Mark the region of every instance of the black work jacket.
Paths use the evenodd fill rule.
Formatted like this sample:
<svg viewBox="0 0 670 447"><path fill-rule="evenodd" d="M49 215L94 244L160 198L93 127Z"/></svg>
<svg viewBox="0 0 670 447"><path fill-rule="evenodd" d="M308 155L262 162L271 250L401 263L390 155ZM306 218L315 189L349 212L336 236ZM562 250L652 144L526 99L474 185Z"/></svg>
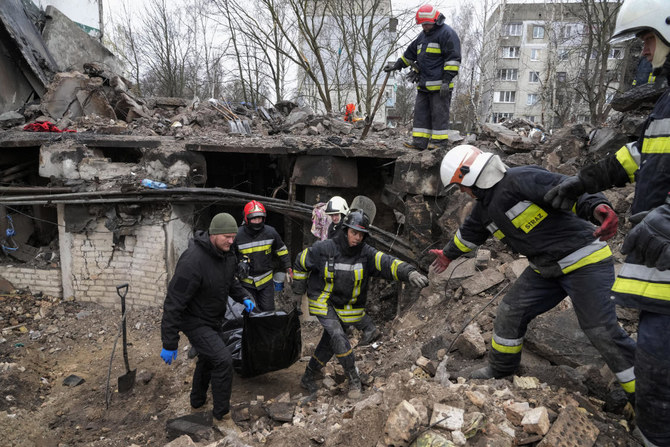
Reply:
<svg viewBox="0 0 670 447"><path fill-rule="evenodd" d="M237 267L237 260L232 250L227 252L222 252L212 245L206 232L198 231L178 260L174 275L169 283L166 297L164 302L161 329L162 344L165 349L177 350L180 330L186 331L203 325L218 328L224 320L228 296L241 303L247 298L252 299L234 275Z"/></svg>
<svg viewBox="0 0 670 447"><path fill-rule="evenodd" d="M286 271L290 267L291 263L287 248L278 232L272 226L264 224L260 230L253 230L247 225L243 225L239 228L235 243L235 249L239 257L244 256L248 257L250 264L250 269L249 276L241 281L248 287L263 288L270 285L273 273L273 257L276 257L279 261L282 271Z"/></svg>
<svg viewBox="0 0 670 447"><path fill-rule="evenodd" d="M380 277L390 280L408 281L410 273L415 270L413 266L392 256L377 250L364 242L356 249L349 248L346 244L346 232L339 231L334 238L316 242L313 246L302 251L297 257L294 264L294 291L304 294L305 288L308 297L310 314L326 316L329 305L333 307L342 321L348 323L359 321L363 316L367 298L368 285L370 277Z"/></svg>
<svg viewBox="0 0 670 447"><path fill-rule="evenodd" d="M497 184L486 190L475 190L478 198L475 207L455 236L444 249L445 257L454 259L484 243L491 234L495 236L515 251L528 257L531 267L546 277L556 277L569 272L580 266L610 258L612 253L606 243L597 241L593 234L596 226L588 221L593 219L593 211L600 204L609 204L603 194L584 194L578 199L574 212L553 209L543 198L547 191L562 181L566 176L550 172L537 166L523 166L509 169ZM586 261L582 255L590 256Z"/></svg>
<svg viewBox="0 0 670 447"><path fill-rule="evenodd" d="M408 46L402 57L405 65L409 66L411 61L415 61L419 69L419 76L418 89L426 91L439 91L442 83L451 83L452 79L458 74L461 60L461 51L459 38L455 31L446 24L436 25L429 33L421 32L417 38Z"/></svg>

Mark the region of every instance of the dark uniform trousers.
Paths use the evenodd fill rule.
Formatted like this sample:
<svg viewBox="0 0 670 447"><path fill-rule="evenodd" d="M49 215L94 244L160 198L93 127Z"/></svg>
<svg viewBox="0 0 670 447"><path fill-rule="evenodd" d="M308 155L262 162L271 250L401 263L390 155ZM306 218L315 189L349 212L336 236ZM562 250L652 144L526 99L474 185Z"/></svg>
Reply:
<svg viewBox="0 0 670 447"><path fill-rule="evenodd" d="M448 141L446 133L448 129L451 94L446 98L441 97L439 91L433 92L427 92L419 90L416 95L413 128L413 145L417 148L426 150L431 136L435 145L445 145Z"/></svg>
<svg viewBox="0 0 670 447"><path fill-rule="evenodd" d="M655 313L642 310L640 314L638 329L638 345L636 353L635 372L637 378L636 387L636 422L647 440L658 446L670 446L670 436L668 432L668 425L670 418L670 315Z"/></svg>
<svg viewBox="0 0 670 447"><path fill-rule="evenodd" d="M251 286L247 287L247 284L243 282L242 285L253 297L257 306L257 310L262 312L271 311L275 310L274 290L273 281L269 281L259 289Z"/></svg>
<svg viewBox="0 0 670 447"><path fill-rule="evenodd" d="M222 339L222 333L208 326L200 326L185 333L191 344L198 352L197 362L193 376L192 387L190 398L191 405L196 408L205 404L207 391L211 381L213 400L213 416L219 419L230 411L230 399L232 391L233 361L229 350Z"/></svg>
<svg viewBox="0 0 670 447"><path fill-rule="evenodd" d="M614 271L611 259L588 265L556 278L544 278L529 267L525 270L502 300L494 324L494 336L504 341L498 345L518 346L506 352L492 348L489 357L491 367L496 372L506 375L514 373L521 361L521 340L525 335L529 322L534 318L558 305L566 296L570 296L580 326L591 342L600 353L613 372L632 371L635 354L635 343L618 324L613 302L610 298L609 289L614 279Z"/></svg>
<svg viewBox="0 0 670 447"><path fill-rule="evenodd" d="M321 338L309 363L308 367L314 371L319 371L331 358L334 354L346 372L355 370L355 360L352 348L346 335L345 330L335 311L332 306L328 307L327 315L323 316L317 315L317 318L323 327L324 331Z"/></svg>

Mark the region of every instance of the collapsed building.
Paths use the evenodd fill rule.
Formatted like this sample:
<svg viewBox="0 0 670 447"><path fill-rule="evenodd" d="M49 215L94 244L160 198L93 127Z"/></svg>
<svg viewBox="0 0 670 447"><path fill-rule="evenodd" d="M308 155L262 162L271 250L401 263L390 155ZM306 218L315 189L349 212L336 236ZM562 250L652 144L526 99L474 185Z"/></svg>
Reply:
<svg viewBox="0 0 670 447"><path fill-rule="evenodd" d="M178 258L195 229L205 228L212 215L225 211L241 218L243 204L252 199L261 200L269 210L267 221L279 230L293 255L315 239L310 232L312 206L337 194L349 200L360 193L371 197L379 207L372 237L379 248L428 269L427 250L441 246L470 210L470 200L443 188L438 173L444 150L420 152L402 147L403 129L388 129L376 122L368 139L360 139L365 121L351 124L336 116L320 115L286 100L269 109L214 100L186 100L179 98L138 98L132 92L130 82L123 78L112 54L51 5L42 14L15 0L9 0L0 7L0 21L5 61L0 67L3 82L0 92L0 180L0 233L3 239L3 277L17 287L54 296L114 305L116 286L127 281L135 291L129 297L131 304L152 306L160 304ZM502 156L509 166L535 164L569 174L576 172L578 163L630 140L643 118L622 118L622 130L610 126L595 131L582 124L551 133L536 123L518 120L501 124L486 123L479 136L450 133L451 144L473 143ZM143 178L166 184L166 189L152 189L141 185ZM622 198L618 211L627 208Z"/></svg>

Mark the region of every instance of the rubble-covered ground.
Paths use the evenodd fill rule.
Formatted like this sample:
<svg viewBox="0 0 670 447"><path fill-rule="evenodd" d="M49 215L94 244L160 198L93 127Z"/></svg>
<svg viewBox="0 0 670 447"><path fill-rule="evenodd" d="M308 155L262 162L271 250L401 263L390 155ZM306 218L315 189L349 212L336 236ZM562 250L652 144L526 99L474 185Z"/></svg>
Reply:
<svg viewBox="0 0 670 447"><path fill-rule="evenodd" d="M486 346L490 344L495 308L505 288L525 262L487 245L493 256L465 259L438 276L431 275L431 285L420 292L405 291L410 300L392 321L377 321L384 334L375 345L355 348L357 363L365 383L363 398L353 401L346 398L346 382L339 366L332 361L326 366L319 393L309 400L298 384L306 363L322 331L317 321L302 321L303 359L287 369L252 378L235 377L232 400L236 434L201 425L190 427L191 438L177 437L181 431L167 428L169 420L193 413L187 400L195 361L187 357L188 344L183 336L177 363L167 367L159 357L161 308L129 308L128 313L129 368L137 370L137 380L130 393L117 393L117 378L125 373L119 333L121 312L92 304L58 300L21 291L0 294L0 436L6 446L84 446L175 445L372 446L400 445L545 446L638 446L628 431L630 427L620 392L611 372L579 342L562 333L563 353L549 351L538 338L556 331L546 328L573 313L568 299L550 313L539 327L529 329L520 376L488 381L465 379L467 372L485 363ZM635 328L634 315L624 315L621 321L629 332ZM73 374L85 380L77 386L64 386L64 380ZM212 406L210 399L197 416L207 419ZM381 316L384 307L396 304L385 300L374 304ZM376 297L385 284L377 284L370 292ZM455 343L454 338L469 321L473 320ZM355 346L358 335L355 330L350 339ZM117 343L110 371L110 355ZM106 390L111 392L107 408ZM536 354L554 359L552 363Z"/></svg>

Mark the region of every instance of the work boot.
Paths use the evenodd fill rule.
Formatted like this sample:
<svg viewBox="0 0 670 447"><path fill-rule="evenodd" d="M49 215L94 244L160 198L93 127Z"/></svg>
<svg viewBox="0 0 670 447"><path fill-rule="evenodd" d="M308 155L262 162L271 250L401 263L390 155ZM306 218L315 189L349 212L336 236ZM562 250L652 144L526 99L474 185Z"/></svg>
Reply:
<svg viewBox="0 0 670 447"><path fill-rule="evenodd" d="M408 148L420 150L424 150L427 148L423 147L420 147L416 145L412 142L404 142L403 145Z"/></svg>
<svg viewBox="0 0 670 447"><path fill-rule="evenodd" d="M315 380L315 372L308 366L305 371L301 379L300 385L309 392L310 395L314 394L318 391L318 387Z"/></svg>
<svg viewBox="0 0 670 447"><path fill-rule="evenodd" d="M374 330L367 333L364 332L360 342L359 342L358 346L363 346L368 345L374 342L380 338L382 334L376 327Z"/></svg>
<svg viewBox="0 0 670 447"><path fill-rule="evenodd" d="M353 399L359 399L362 395L362 384L358 373L355 369L352 371L348 371L347 376L349 383L349 389L347 394L348 398Z"/></svg>
<svg viewBox="0 0 670 447"><path fill-rule="evenodd" d="M224 435L232 432L238 434L242 433L240 429L233 420L230 411L219 418L214 415L213 421L213 425Z"/></svg>
<svg viewBox="0 0 670 447"><path fill-rule="evenodd" d="M485 379L500 378L505 376L505 374L501 374L494 371L489 365L478 369L474 371L470 374L470 379Z"/></svg>

